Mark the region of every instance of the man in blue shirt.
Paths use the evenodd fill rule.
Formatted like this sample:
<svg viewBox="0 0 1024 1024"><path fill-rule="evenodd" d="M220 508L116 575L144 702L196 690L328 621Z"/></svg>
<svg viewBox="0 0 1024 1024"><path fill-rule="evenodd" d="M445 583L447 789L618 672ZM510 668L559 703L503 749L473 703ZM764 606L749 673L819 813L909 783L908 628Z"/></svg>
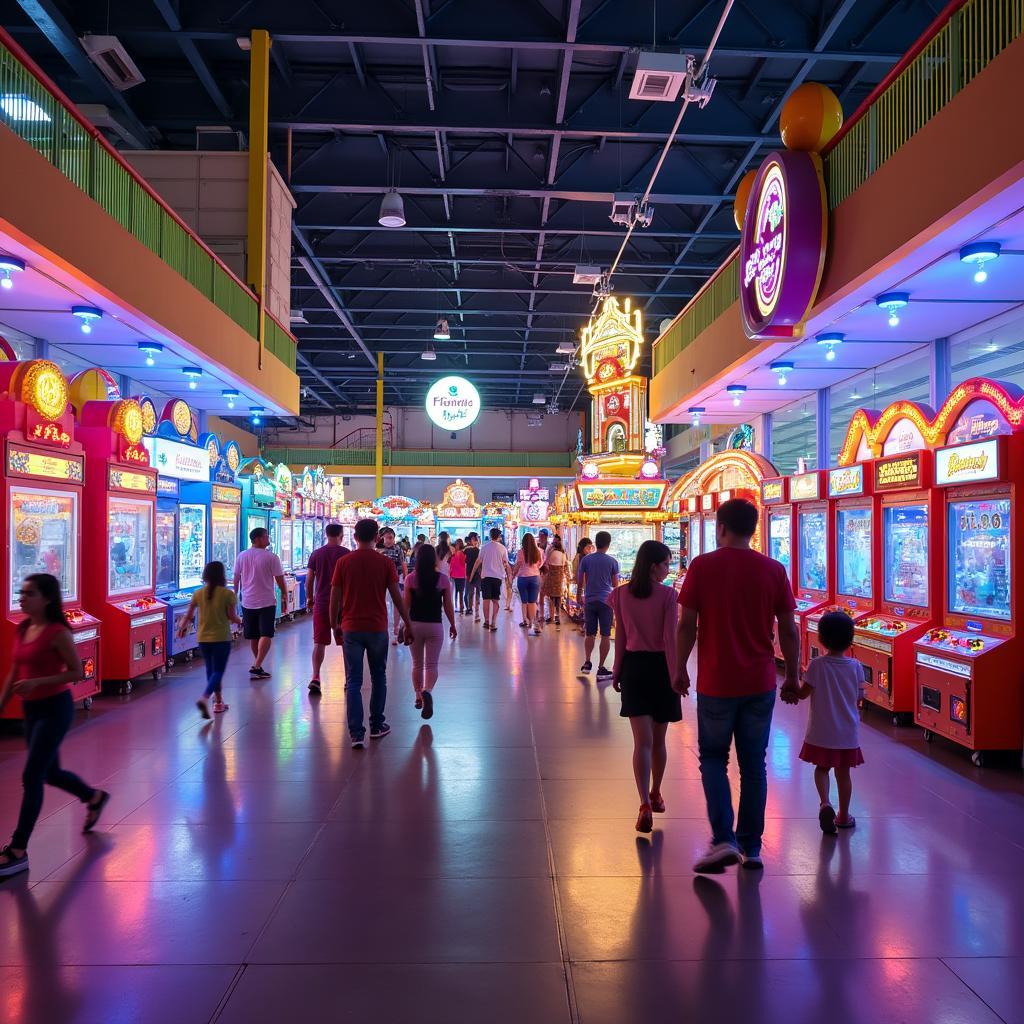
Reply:
<svg viewBox="0 0 1024 1024"><path fill-rule="evenodd" d="M577 583L577 595L583 598L585 617L585 659L580 671L585 674L592 670L592 655L599 627L601 635L597 680L602 681L610 679L613 673L604 665L610 650L610 637L613 618L612 607L606 602L613 590L618 586L619 563L607 553L611 543L611 535L606 531L599 531L595 538L596 551L584 557L579 564Z"/></svg>

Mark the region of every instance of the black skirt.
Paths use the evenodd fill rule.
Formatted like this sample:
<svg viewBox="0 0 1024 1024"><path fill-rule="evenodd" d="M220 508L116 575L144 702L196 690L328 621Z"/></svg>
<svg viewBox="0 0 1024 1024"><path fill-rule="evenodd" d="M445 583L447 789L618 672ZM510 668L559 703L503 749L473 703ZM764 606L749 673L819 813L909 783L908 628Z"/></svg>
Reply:
<svg viewBox="0 0 1024 1024"><path fill-rule="evenodd" d="M620 675L621 705L620 717L651 716L656 723L679 722L682 716L680 695L672 689L668 664L664 652L646 651L625 651Z"/></svg>

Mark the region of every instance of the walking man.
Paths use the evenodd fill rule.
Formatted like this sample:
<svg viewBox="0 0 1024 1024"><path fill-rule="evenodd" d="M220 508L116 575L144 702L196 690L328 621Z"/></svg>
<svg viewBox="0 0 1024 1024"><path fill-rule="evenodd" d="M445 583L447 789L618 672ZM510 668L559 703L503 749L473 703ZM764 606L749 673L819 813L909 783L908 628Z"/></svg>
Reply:
<svg viewBox="0 0 1024 1024"><path fill-rule="evenodd" d="M600 630L599 662L596 677L598 681L611 680L612 672L605 665L610 649L613 611L608 602L609 597L618 584L620 571L618 561L607 553L611 543L611 535L606 531L599 531L595 538L596 550L580 559L577 582L577 594L584 594L585 642L585 660L579 672L587 675L592 669L592 656L598 632Z"/></svg>
<svg viewBox="0 0 1024 1024"><path fill-rule="evenodd" d="M270 550L270 538L267 528L258 527L249 532L251 547L240 552L235 561L233 579L234 589L242 604L243 637L249 639L254 661L249 671L252 678L265 679L271 674L262 667L270 651L275 629L276 604L274 589L275 583L281 594L282 607L288 607L283 566L278 556Z"/></svg>
<svg viewBox="0 0 1024 1024"><path fill-rule="evenodd" d="M466 589L464 605L464 615L475 614L475 621L480 622L481 576L474 576L473 570L480 554L479 534L472 532L467 536L465 549L466 565Z"/></svg>
<svg viewBox="0 0 1024 1024"><path fill-rule="evenodd" d="M507 550L501 542L501 530L492 527L489 534L490 540L482 548L473 568L473 574L480 577L483 605L484 628L496 632L497 615L500 605L503 579L511 588L511 573Z"/></svg>
<svg viewBox="0 0 1024 1024"><path fill-rule="evenodd" d="M549 535L546 528L541 528L538 532L536 541L541 557L541 572L542 578L546 573L546 561L549 545ZM539 600L537 621L539 625L551 621L551 615L549 614L546 620L544 611L545 607L545 598L542 585Z"/></svg>
<svg viewBox="0 0 1024 1024"><path fill-rule="evenodd" d="M330 645L333 637L335 645L342 646L342 634L338 631L331 631L330 602L334 569L339 559L350 553L348 548L342 545L342 525L330 522L325 528L326 543L312 552L309 559L306 586L307 611L312 611L313 633L312 674L308 687L310 693L319 696L321 692L320 672L325 656L326 646Z"/></svg>
<svg viewBox="0 0 1024 1024"><path fill-rule="evenodd" d="M333 629L342 631L346 673L346 713L352 748L365 749L364 709L362 691L364 654L368 663L371 681L369 713L370 739L381 739L391 731L385 720L387 685L386 675L388 651L388 614L386 597L389 593L404 623L406 643L412 643L413 631L398 584L398 576L393 561L375 550L378 529L376 521L364 518L355 525L356 550L338 560L333 573L330 601L330 621Z"/></svg>
<svg viewBox="0 0 1024 1024"><path fill-rule="evenodd" d="M796 699L789 696L798 686L799 636L794 619L795 600L784 566L749 547L757 527L758 511L752 503L738 498L725 501L717 511L717 549L692 559L678 599L680 614L674 687L685 697L690 686L687 663L696 642L698 655L697 706L700 769L712 834L707 852L693 865L696 872L716 873L737 862L750 869L762 869L761 851L767 791L765 762L777 682L772 630L777 625L780 646L785 659L784 700ZM731 791L727 771L730 747L735 742L740 775L740 798L735 830Z"/></svg>

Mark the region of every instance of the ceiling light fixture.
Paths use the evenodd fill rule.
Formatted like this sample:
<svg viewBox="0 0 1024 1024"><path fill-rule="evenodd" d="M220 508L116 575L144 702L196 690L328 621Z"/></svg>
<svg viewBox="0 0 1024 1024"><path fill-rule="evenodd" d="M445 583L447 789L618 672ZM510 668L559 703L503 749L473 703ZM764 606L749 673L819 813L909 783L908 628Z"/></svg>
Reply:
<svg viewBox="0 0 1024 1024"><path fill-rule="evenodd" d="M438 319L433 335L434 340L441 341L447 341L451 338L448 321L442 317Z"/></svg>
<svg viewBox="0 0 1024 1024"><path fill-rule="evenodd" d="M426 361L435 361L437 357L433 344L428 342L421 354L421 360Z"/></svg>
<svg viewBox="0 0 1024 1024"><path fill-rule="evenodd" d="M25 270L25 262L19 258L12 256L0 255L0 287L6 290L13 289L13 283L12 274L20 272Z"/></svg>
<svg viewBox="0 0 1024 1024"><path fill-rule="evenodd" d="M197 389L198 380L202 377L203 371L200 367L194 366L184 366L181 371L188 379L188 389L193 390Z"/></svg>
<svg viewBox="0 0 1024 1024"><path fill-rule="evenodd" d="M265 411L263 407L253 406L255 407L250 407L250 418L253 425L258 426L261 422L261 418Z"/></svg>
<svg viewBox="0 0 1024 1024"><path fill-rule="evenodd" d="M139 351L144 354L146 366L151 367L155 365L156 357L163 352L163 345L149 340L139 342L137 346Z"/></svg>
<svg viewBox="0 0 1024 1024"><path fill-rule="evenodd" d="M1001 251L1000 243L994 242L977 242L961 247L959 254L960 261L975 266L974 281L982 284L987 278L988 274L985 268L986 264L998 258Z"/></svg>
<svg viewBox="0 0 1024 1024"><path fill-rule="evenodd" d="M560 342L555 350L557 355L573 355L575 352L575 346L573 342L565 339L564 341Z"/></svg>
<svg viewBox="0 0 1024 1024"><path fill-rule="evenodd" d="M771 371L777 374L777 382L779 386L784 386L788 379L787 374L791 373L794 368L794 363L787 361L775 361L770 366Z"/></svg>
<svg viewBox="0 0 1024 1024"><path fill-rule="evenodd" d="M824 333L817 336L816 340L818 345L826 347L825 358L829 361L834 361L836 357L836 348L844 342L845 335L841 333Z"/></svg>
<svg viewBox="0 0 1024 1024"><path fill-rule="evenodd" d="M888 323L891 328L899 325L900 319L897 311L907 306L909 302L909 294L905 292L890 292L877 296L876 301L876 306L888 312Z"/></svg>
<svg viewBox="0 0 1024 1024"><path fill-rule="evenodd" d="M378 221L381 226L392 228L400 228L406 226L406 220L404 212L404 202L396 188L392 188L383 195Z"/></svg>
<svg viewBox="0 0 1024 1024"><path fill-rule="evenodd" d="M535 392L532 399L532 404L542 406L547 404L547 400L542 392Z"/></svg>
<svg viewBox="0 0 1024 1024"><path fill-rule="evenodd" d="M700 424L700 417L705 411L705 407L689 407L687 411L691 416L691 425L697 428Z"/></svg>
<svg viewBox="0 0 1024 1024"><path fill-rule="evenodd" d="M92 330L92 322L101 319L103 315L102 310L91 306L72 306L71 313L81 321L81 332L88 335Z"/></svg>
<svg viewBox="0 0 1024 1024"><path fill-rule="evenodd" d="M240 398L240 392L233 389L224 389L221 393L223 398L227 400L227 405L229 409L234 409L235 407L236 400Z"/></svg>
<svg viewBox="0 0 1024 1024"><path fill-rule="evenodd" d="M726 387L726 393L732 396L732 405L737 406L741 405L742 397L747 393L747 387L739 384L731 384Z"/></svg>

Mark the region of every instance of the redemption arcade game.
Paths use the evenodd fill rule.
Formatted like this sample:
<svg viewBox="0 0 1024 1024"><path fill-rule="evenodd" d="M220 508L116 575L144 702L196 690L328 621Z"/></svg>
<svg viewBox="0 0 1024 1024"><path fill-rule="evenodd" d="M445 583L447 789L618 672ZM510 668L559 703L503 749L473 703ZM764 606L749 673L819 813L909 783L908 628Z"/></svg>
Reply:
<svg viewBox="0 0 1024 1024"><path fill-rule="evenodd" d="M294 481L289 466L281 462L273 470L273 480L275 488L275 505L268 513L268 527L270 538L270 548L280 559L288 514L291 510L294 514ZM275 587L275 616L277 620L293 617L299 605L299 585L294 573L289 573L286 568L284 574L286 589L283 601L280 593ZM299 563L294 547L294 532L293 535L293 563L305 568L310 552L306 551L304 559Z"/></svg>
<svg viewBox="0 0 1024 1024"><path fill-rule="evenodd" d="M808 619L810 615L818 613L830 602L833 583L833 571L830 556L830 522L826 471L814 471L788 477L789 499L794 508L796 543L796 611L800 627L802 664L805 668L809 658L809 640Z"/></svg>
<svg viewBox="0 0 1024 1024"><path fill-rule="evenodd" d="M79 408L76 435L86 451L85 492L83 510L83 535L91 540L84 548L83 571L83 604L103 622L103 657L101 667L103 681L119 681L123 692L130 692L133 680L150 672L155 679L161 677L166 659L166 605L155 596L155 554L154 535L157 477L143 443L143 409L135 399L119 399L111 401L87 400Z"/></svg>
<svg viewBox="0 0 1024 1024"><path fill-rule="evenodd" d="M458 538L464 539L472 531L482 535L482 507L477 502L473 489L461 479L457 479L446 487L441 501L436 510L436 533L448 532L451 543Z"/></svg>
<svg viewBox="0 0 1024 1024"><path fill-rule="evenodd" d="M89 707L99 688L100 621L82 610L82 541L81 518L84 478L84 453L76 439L67 383L56 364L42 359L22 362L0 361L0 433L4 440L4 456L0 474L4 496L0 516L5 536L1 554L6 604L0 626L0 673L6 676L16 628L23 618L18 602L22 580L33 573L48 573L59 579L64 609L83 664L83 678L71 685L72 697ZM6 704L2 718L21 718L21 700L16 695Z"/></svg>
<svg viewBox="0 0 1024 1024"><path fill-rule="evenodd" d="M774 477L761 481L761 502L766 520L765 527L767 538L766 553L784 566L791 585L796 594L795 565L793 547L794 521L793 505L788 502L787 477Z"/></svg>

